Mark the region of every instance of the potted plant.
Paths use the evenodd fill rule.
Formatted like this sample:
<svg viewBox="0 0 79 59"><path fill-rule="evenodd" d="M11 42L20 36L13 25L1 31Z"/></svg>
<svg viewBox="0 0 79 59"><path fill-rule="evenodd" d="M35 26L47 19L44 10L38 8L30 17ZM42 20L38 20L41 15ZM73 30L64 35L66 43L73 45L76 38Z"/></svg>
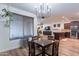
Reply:
<svg viewBox="0 0 79 59"><path fill-rule="evenodd" d="M10 22L13 20L11 20L12 12L11 13L8 9L4 8L3 10L2 8L2 17L3 17L5 22L5 26L8 27L10 26Z"/></svg>

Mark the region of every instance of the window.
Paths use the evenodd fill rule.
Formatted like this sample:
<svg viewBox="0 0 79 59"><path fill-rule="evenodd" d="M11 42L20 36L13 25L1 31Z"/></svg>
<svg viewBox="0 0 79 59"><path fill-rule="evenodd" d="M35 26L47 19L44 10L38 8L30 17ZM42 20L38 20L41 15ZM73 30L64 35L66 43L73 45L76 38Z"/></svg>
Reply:
<svg viewBox="0 0 79 59"><path fill-rule="evenodd" d="M11 18L12 20L10 24L10 40L21 39L25 38L23 37L32 36L34 33L34 29L33 18L20 15L16 14L13 14Z"/></svg>

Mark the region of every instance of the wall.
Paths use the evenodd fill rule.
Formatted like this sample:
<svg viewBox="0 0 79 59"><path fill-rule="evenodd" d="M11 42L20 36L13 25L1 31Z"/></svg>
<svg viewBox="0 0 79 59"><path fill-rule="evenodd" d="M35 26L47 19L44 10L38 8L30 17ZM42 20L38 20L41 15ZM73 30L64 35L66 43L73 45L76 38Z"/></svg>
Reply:
<svg viewBox="0 0 79 59"><path fill-rule="evenodd" d="M52 20L52 23L44 23L44 27L47 26L51 26L51 30L62 29L64 29L64 22L63 21L57 22L58 21L54 22ZM52 26L55 24L60 24L60 27L56 27Z"/></svg>
<svg viewBox="0 0 79 59"><path fill-rule="evenodd" d="M14 40L10 41L9 38L9 29L11 28L8 28L4 27L4 22L1 21L3 19L0 19L0 53L1 52L8 50L13 49L20 47L20 40ZM36 28L37 23L37 19L35 15L31 13L24 11L23 10L12 7L9 7L10 11L14 13L26 16L30 16L34 18L34 35L37 35L37 28L36 30L37 26ZM4 4L0 4L0 14L1 12L2 9L8 7Z"/></svg>
<svg viewBox="0 0 79 59"><path fill-rule="evenodd" d="M64 29L64 24L61 20L60 22L56 22L51 24L52 29ZM60 24L60 27L57 27L57 24ZM56 27L54 27L54 24L56 24Z"/></svg>
<svg viewBox="0 0 79 59"><path fill-rule="evenodd" d="M62 17L56 17L52 16L48 18L47 18L44 20L43 21L44 24L46 25L46 24L51 26L52 31L54 28L55 30L58 29L64 29L64 23L69 23L70 21L71 20L60 18ZM57 24L55 25L60 24L60 27L55 26L57 27L52 26L55 24Z"/></svg>

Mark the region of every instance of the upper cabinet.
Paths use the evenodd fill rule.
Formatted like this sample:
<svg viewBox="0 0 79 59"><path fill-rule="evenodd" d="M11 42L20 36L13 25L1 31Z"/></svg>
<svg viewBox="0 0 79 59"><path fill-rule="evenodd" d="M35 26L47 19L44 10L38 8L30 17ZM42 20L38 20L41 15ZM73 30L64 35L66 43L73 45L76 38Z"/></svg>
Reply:
<svg viewBox="0 0 79 59"><path fill-rule="evenodd" d="M65 23L64 25L64 29L70 29L70 23Z"/></svg>
<svg viewBox="0 0 79 59"><path fill-rule="evenodd" d="M76 27L76 25L79 29L79 21L73 21L70 23L65 23L64 25L64 29L71 29L72 27Z"/></svg>

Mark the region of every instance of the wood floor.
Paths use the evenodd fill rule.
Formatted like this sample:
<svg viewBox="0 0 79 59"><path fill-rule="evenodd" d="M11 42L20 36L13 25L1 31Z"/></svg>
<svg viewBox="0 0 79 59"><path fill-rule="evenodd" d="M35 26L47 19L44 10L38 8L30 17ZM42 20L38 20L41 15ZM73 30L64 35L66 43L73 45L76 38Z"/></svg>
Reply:
<svg viewBox="0 0 79 59"><path fill-rule="evenodd" d="M65 38L67 39L63 39L60 41L59 54L61 56L79 56L79 39L69 39Z"/></svg>
<svg viewBox="0 0 79 59"><path fill-rule="evenodd" d="M79 40L78 39L74 39L64 38L66 39L62 39L60 42L59 51L59 56L79 56ZM15 49L8 51L0 53L0 56L28 56L28 49L24 48L22 49L18 48L16 49Z"/></svg>
<svg viewBox="0 0 79 59"><path fill-rule="evenodd" d="M18 48L16 49L15 49L8 51L0 53L0 56L28 56L28 50L24 48L22 49Z"/></svg>

